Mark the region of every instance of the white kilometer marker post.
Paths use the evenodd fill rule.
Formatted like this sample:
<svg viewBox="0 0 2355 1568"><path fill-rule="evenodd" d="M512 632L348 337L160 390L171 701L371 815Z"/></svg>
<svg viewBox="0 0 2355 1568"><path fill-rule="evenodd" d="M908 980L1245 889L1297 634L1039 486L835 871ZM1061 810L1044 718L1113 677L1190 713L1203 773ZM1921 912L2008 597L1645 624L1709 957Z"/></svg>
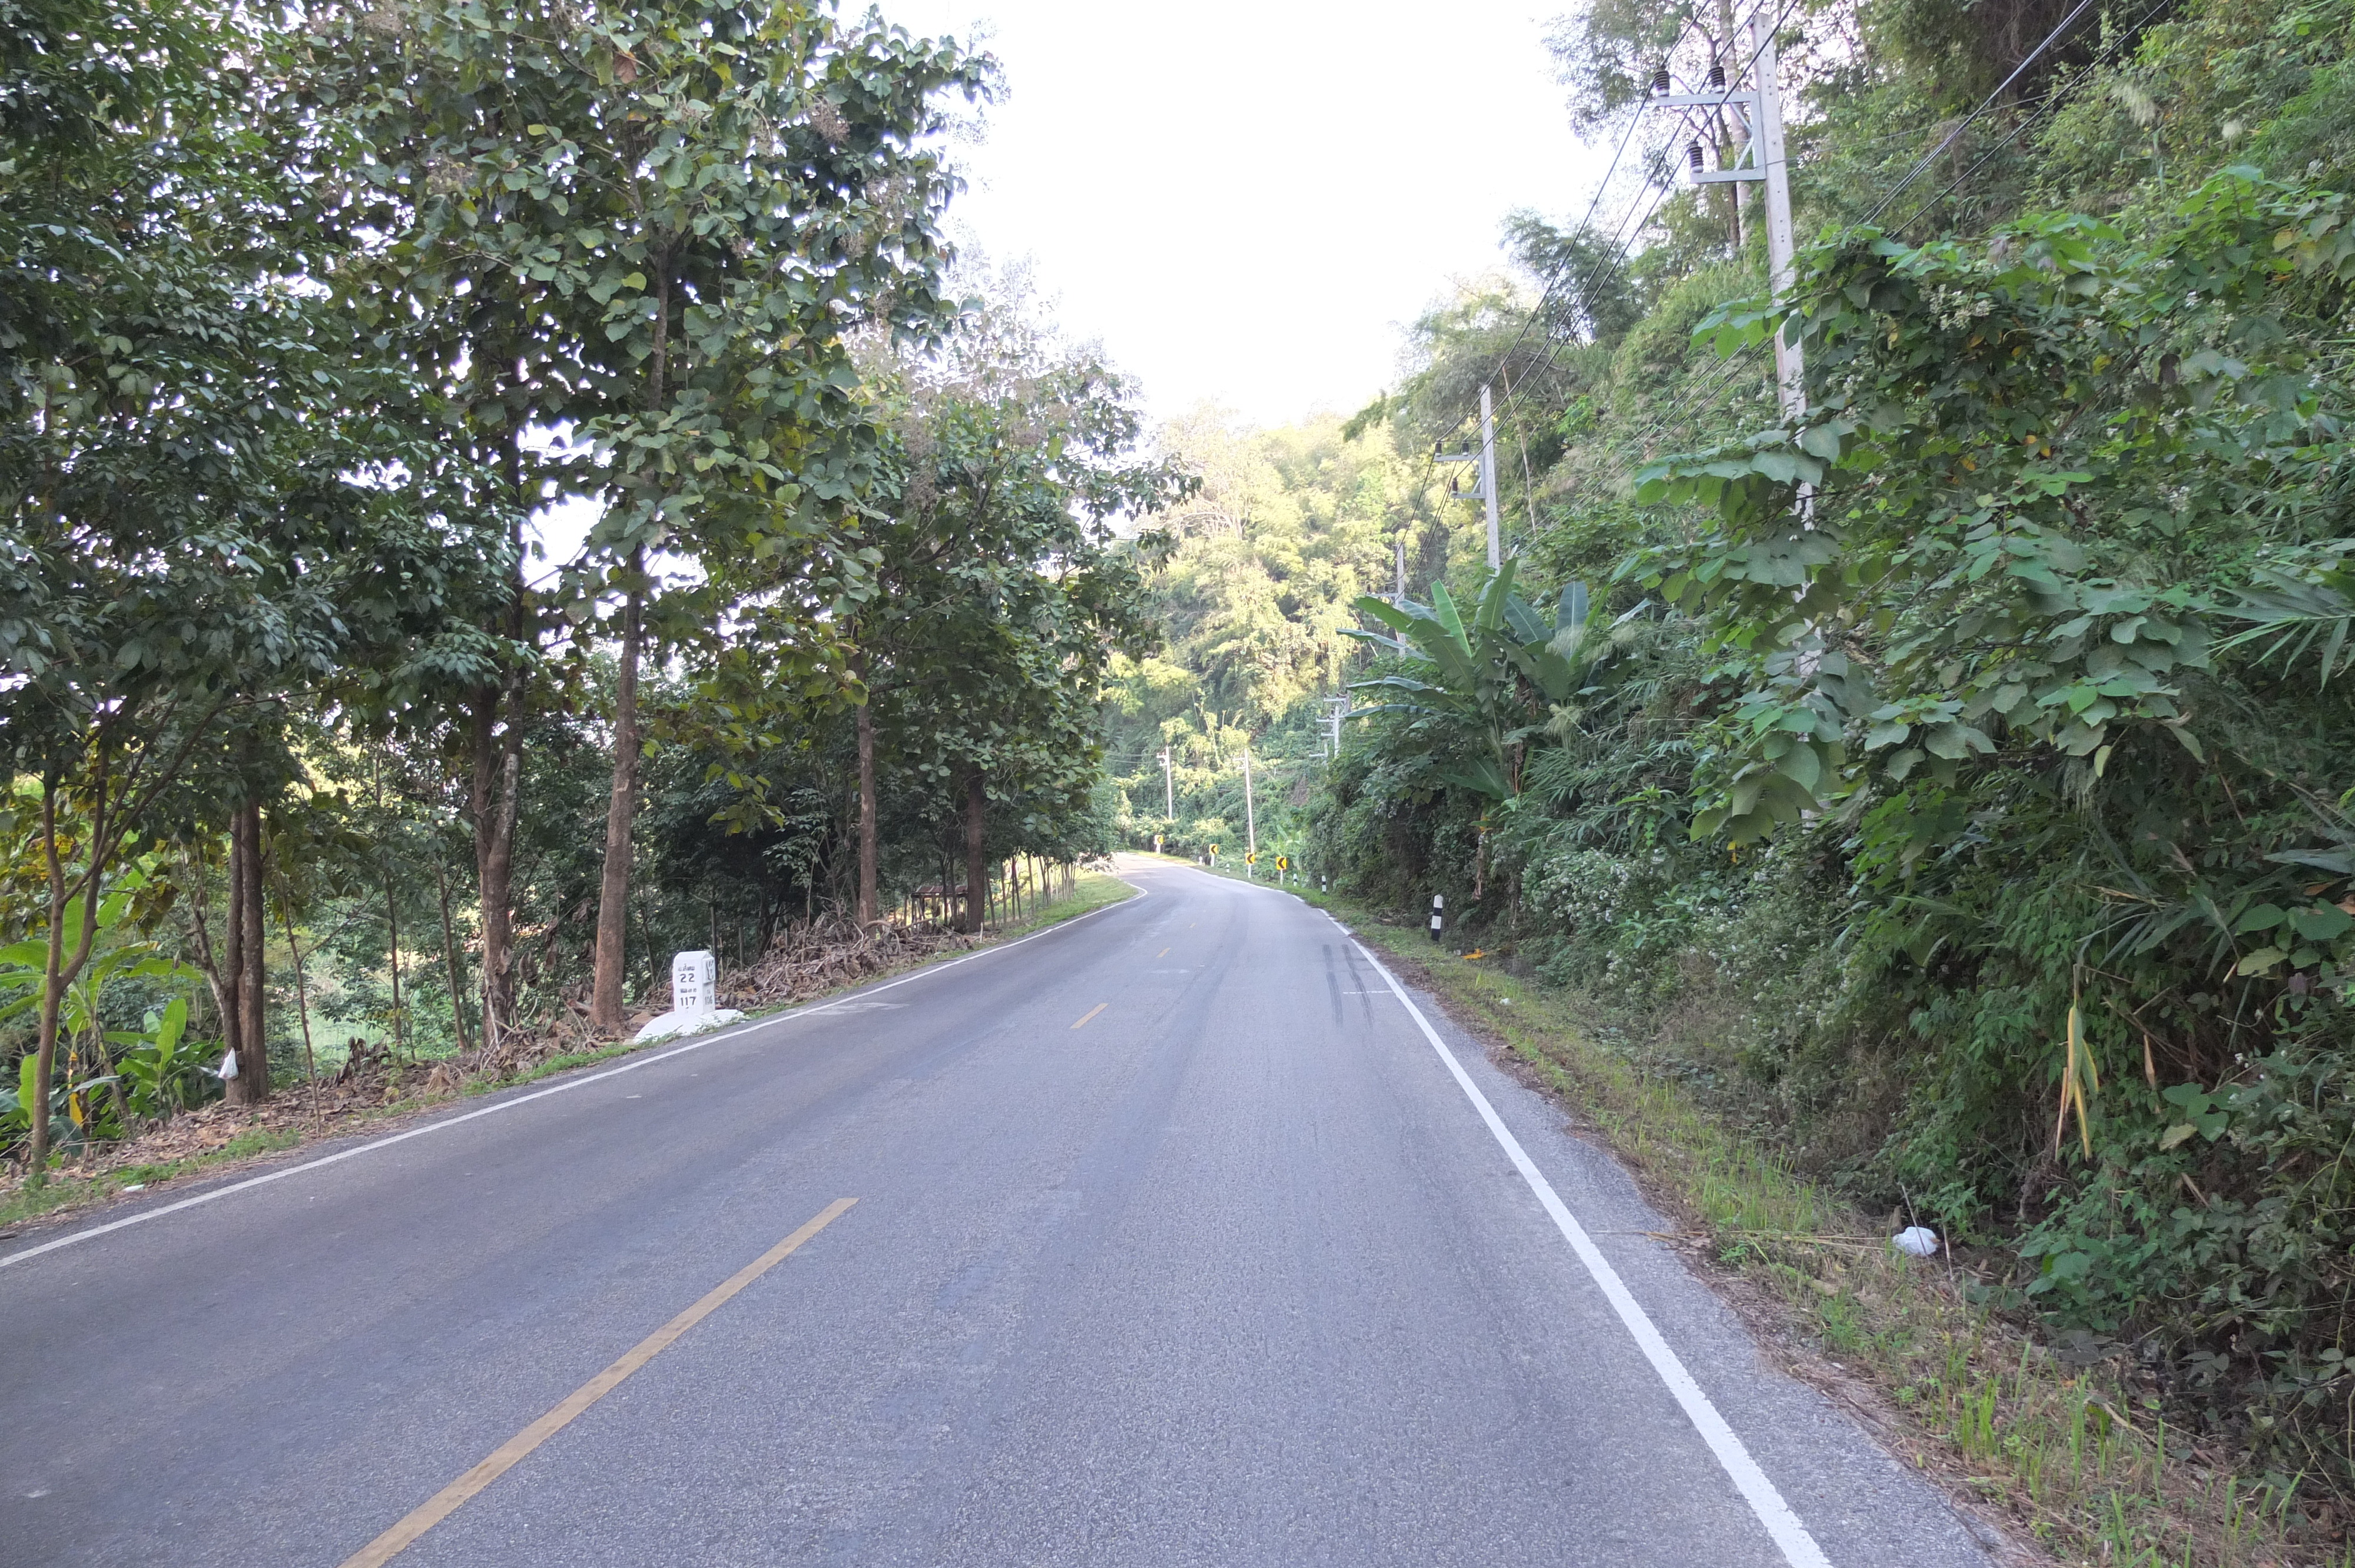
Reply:
<svg viewBox="0 0 2355 1568"><path fill-rule="evenodd" d="M1433 942L1441 940L1444 923L1444 895L1434 894L1433 900L1433 911L1430 923L1430 933Z"/></svg>
<svg viewBox="0 0 2355 1568"><path fill-rule="evenodd" d="M1830 1568L1828 1559L1668 1344L1617 1274L1397 979L1353 936L1350 943L1369 961L1404 1007L1605 1297L1646 1357L1764 1526L1791 1568ZM1435 939L1439 916L1433 916Z"/></svg>
<svg viewBox="0 0 2355 1568"><path fill-rule="evenodd" d="M674 1008L644 1025L634 1037L637 1043L700 1033L743 1018L742 1012L717 1007L716 959L708 949L677 953L673 964Z"/></svg>

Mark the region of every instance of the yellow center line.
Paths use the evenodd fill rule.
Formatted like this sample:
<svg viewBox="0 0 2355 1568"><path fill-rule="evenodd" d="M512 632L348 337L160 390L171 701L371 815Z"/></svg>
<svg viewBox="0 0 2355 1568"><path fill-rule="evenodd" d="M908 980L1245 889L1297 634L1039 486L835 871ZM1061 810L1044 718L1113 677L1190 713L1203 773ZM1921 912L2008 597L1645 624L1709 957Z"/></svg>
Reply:
<svg viewBox="0 0 2355 1568"><path fill-rule="evenodd" d="M342 1568L377 1568L391 1560L604 1396L689 1330L798 1248L856 1203L856 1199L842 1197L662 1327L342 1564Z"/></svg>
<svg viewBox="0 0 2355 1568"><path fill-rule="evenodd" d="M1156 959L1166 957L1170 948L1167 946L1156 955Z"/></svg>
<svg viewBox="0 0 2355 1568"><path fill-rule="evenodd" d="M1073 1030L1080 1029L1106 1009L1107 1003L1099 1003L1083 1015L1070 1027Z"/></svg>

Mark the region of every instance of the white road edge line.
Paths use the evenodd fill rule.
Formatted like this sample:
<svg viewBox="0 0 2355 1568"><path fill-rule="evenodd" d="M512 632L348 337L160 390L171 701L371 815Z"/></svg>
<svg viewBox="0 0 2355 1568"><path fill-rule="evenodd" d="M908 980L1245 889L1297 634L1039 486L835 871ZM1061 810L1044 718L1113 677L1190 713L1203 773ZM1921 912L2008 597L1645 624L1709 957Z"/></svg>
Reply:
<svg viewBox="0 0 2355 1568"><path fill-rule="evenodd" d="M1337 919L1333 922L1386 980L1602 1291L1646 1357L1793 1568L1830 1568L1828 1559L1668 1344L1600 1250L1394 975Z"/></svg>
<svg viewBox="0 0 2355 1568"><path fill-rule="evenodd" d="M335 1153L240 1181L168 1204L80 1231L0 1257L0 1270L59 1249L336 1163L669 1060L775 1025L823 1013L840 1006L1069 929L1086 919L1150 896L1150 889L1138 887L1135 899L1125 899L1075 916L1046 929L819 1003L783 1012L699 1037L660 1054L633 1058L623 1065L500 1101L485 1107L365 1142Z"/></svg>

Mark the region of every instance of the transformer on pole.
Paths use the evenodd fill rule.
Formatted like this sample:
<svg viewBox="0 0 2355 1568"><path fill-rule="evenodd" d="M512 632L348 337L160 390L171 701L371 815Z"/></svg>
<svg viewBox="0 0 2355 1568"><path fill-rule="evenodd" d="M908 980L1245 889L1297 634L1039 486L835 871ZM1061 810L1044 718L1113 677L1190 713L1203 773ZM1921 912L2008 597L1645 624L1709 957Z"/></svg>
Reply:
<svg viewBox="0 0 2355 1568"><path fill-rule="evenodd" d="M1491 387L1484 383L1480 390L1481 405L1480 446L1476 451L1446 453L1435 442L1432 461L1448 463L1476 462L1478 474L1476 492L1484 501L1487 528L1487 563L1493 572L1501 565L1501 535L1496 476L1495 431ZM1456 486L1451 480L1451 494Z"/></svg>
<svg viewBox="0 0 2355 1568"><path fill-rule="evenodd" d="M1796 281L1795 241L1783 122L1777 88L1777 57L1774 37L1774 17L1762 5L1753 11L1749 23L1753 49L1746 85L1725 86L1721 67L1712 64L1710 89L1700 92L1675 92L1665 65L1656 73L1650 104L1657 108L1731 110L1744 136L1732 168L1705 168L1697 140L1689 146L1689 161L1695 184L1758 183L1764 186L1771 286L1777 299L1786 299ZM1806 409L1802 350L1778 331L1774 341L1779 403L1785 417L1796 417Z"/></svg>

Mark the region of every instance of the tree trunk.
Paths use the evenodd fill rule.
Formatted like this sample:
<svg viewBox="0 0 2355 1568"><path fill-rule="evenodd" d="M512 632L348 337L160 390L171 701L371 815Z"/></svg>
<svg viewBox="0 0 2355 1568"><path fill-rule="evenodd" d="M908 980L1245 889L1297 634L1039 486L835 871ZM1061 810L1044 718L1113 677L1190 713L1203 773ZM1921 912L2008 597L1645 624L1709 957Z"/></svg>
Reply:
<svg viewBox="0 0 2355 1568"><path fill-rule="evenodd" d="M208 984L224 1045L233 1048L236 1010L233 978L227 978L223 956L213 947L208 925L209 874L199 851L184 864L183 877L192 891L185 900L196 950L196 961ZM193 1014L186 1033L192 1038L200 1036L199 1016Z"/></svg>
<svg viewBox="0 0 2355 1568"><path fill-rule="evenodd" d="M21 1107L28 1118L31 1136L27 1164L28 1181L37 1187L46 1182L49 1144L49 1107L58 1039L59 1014L65 989L63 944L65 911L68 896L57 844L57 779L44 776L41 821L43 846L48 886L45 974L37 1041L33 1103Z"/></svg>
<svg viewBox="0 0 2355 1568"><path fill-rule="evenodd" d="M642 547L630 556L618 673L613 740L614 757L596 932L591 1019L591 1027L602 1034L617 1034L622 1027L633 821L639 763L638 676L643 646L643 594L641 581L645 556Z"/></svg>
<svg viewBox="0 0 2355 1568"><path fill-rule="evenodd" d="M518 816L527 672L513 648L525 642L530 611L521 569L524 545L520 521L535 504L522 473L519 433L509 431L503 453L515 518L510 541L517 565L511 575L500 628L511 645L501 681L485 683L476 691L473 722L470 798L482 937L480 1045L486 1059L499 1050L514 1020L512 872L515 832Z"/></svg>
<svg viewBox="0 0 2355 1568"><path fill-rule="evenodd" d="M437 856L435 866L442 929L456 1045L461 1056L472 1054L467 1031L464 975L456 947L445 864Z"/></svg>
<svg viewBox="0 0 2355 1568"><path fill-rule="evenodd" d="M379 865L388 917L392 1023L395 1061L400 1061L406 1057L405 1010L402 999L401 947L393 886L388 870Z"/></svg>
<svg viewBox="0 0 2355 1568"><path fill-rule="evenodd" d="M307 983L290 899L282 897L281 914L289 943L290 958L295 973L298 1011L304 1045L305 1075L310 1090L314 1116L319 1112L319 1089L314 1044L307 1012Z"/></svg>
<svg viewBox="0 0 2355 1568"><path fill-rule="evenodd" d="M233 1047L238 1053L238 1073L226 1086L229 1102L243 1106L260 1105L270 1093L266 1029L266 955L261 867L261 812L259 799L248 799L234 809L231 824L231 897L228 961L238 1015Z"/></svg>
<svg viewBox="0 0 2355 1568"><path fill-rule="evenodd" d="M28 1182L37 1187L45 1183L49 1152L49 1111L62 1004L67 991L94 950L104 862L112 846L109 805L112 786L108 750L102 738L97 745L92 814L84 845L84 872L71 883L67 880L59 847L57 816L60 789L56 773L45 773L42 781L41 840L48 898L44 978L35 1051L34 1104L26 1107L31 1134L27 1167ZM81 920L74 950L69 958L64 945L66 912L76 896L81 900Z"/></svg>
<svg viewBox="0 0 2355 1568"><path fill-rule="evenodd" d="M601 885L591 1005L591 1026L601 1033L618 1033L622 1027L632 831L639 759L637 690L643 643L645 546L634 547L629 556L616 695L613 775ZM648 270L654 272L655 311L642 405L649 415L660 412L666 399L668 317L671 300L670 256L661 251L648 258Z"/></svg>
<svg viewBox="0 0 2355 1568"><path fill-rule="evenodd" d="M966 888L964 929L971 935L983 931L986 899L986 869L984 853L985 836L986 787L983 774L977 768L969 774L965 826Z"/></svg>
<svg viewBox="0 0 2355 1568"><path fill-rule="evenodd" d="M27 1167L28 1183L37 1188L46 1183L49 1147L50 1102L58 1040L59 1013L65 988L63 950L64 919L67 896L56 840L57 782L54 777L43 778L42 833L48 885L48 902L44 982L38 1023L32 1103L21 1107L28 1118L31 1136Z"/></svg>
<svg viewBox="0 0 2355 1568"><path fill-rule="evenodd" d="M487 684L479 689L474 718L473 774L470 791L482 931L482 1044L486 1054L498 1049L513 1022L512 862L518 803L522 735L519 679L510 681L506 694L505 731L499 731L503 694L499 686Z"/></svg>
<svg viewBox="0 0 2355 1568"><path fill-rule="evenodd" d="M249 1054L245 1034L246 1013L244 1004L247 974L245 931L243 918L245 842L241 829L241 809L233 808L229 826L222 953L225 1062L233 1054L240 1077ZM239 1078L233 1076L223 1085L224 1097L230 1103L243 1102Z"/></svg>
<svg viewBox="0 0 2355 1568"><path fill-rule="evenodd" d="M875 768L875 739L872 714L872 693L856 708L859 805L857 922L862 934L873 928L878 917L878 806ZM864 689L868 664L863 652L852 656L851 670Z"/></svg>

